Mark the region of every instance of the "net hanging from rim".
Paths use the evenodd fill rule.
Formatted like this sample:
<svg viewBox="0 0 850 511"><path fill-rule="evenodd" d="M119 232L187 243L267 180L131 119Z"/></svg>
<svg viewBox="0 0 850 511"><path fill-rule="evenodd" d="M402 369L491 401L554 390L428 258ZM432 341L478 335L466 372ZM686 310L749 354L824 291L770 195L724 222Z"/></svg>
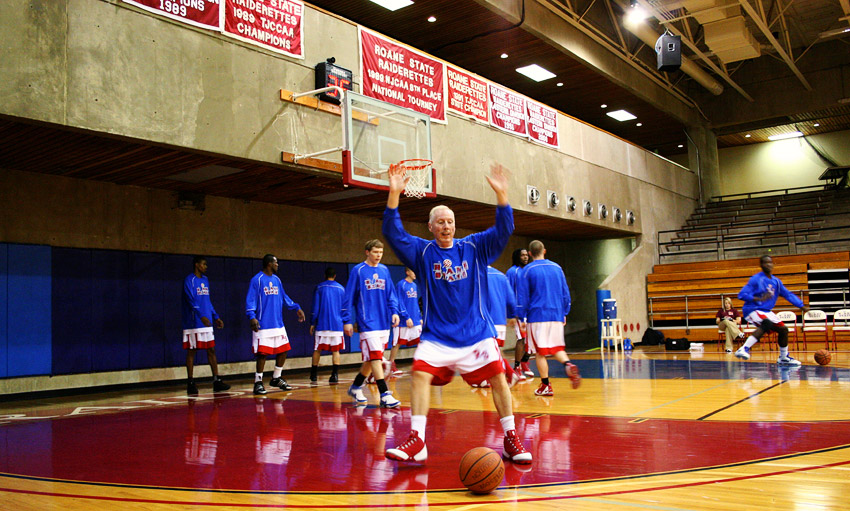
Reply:
<svg viewBox="0 0 850 511"><path fill-rule="evenodd" d="M420 199L426 196L427 187L432 175L432 169L433 161L425 159L408 159L398 163L399 167L404 170L404 178L410 177L404 190L405 196L418 198Z"/></svg>

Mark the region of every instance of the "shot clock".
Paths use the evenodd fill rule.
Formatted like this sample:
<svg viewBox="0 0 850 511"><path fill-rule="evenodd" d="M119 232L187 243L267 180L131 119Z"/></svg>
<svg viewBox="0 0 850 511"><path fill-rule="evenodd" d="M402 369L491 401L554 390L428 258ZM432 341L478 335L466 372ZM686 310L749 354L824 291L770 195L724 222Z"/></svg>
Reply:
<svg viewBox="0 0 850 511"><path fill-rule="evenodd" d="M316 89L332 86L338 86L346 90L353 90L353 73L349 70L335 65L335 58L331 57L315 66ZM319 94L319 100L340 104L341 98L338 91L330 91Z"/></svg>

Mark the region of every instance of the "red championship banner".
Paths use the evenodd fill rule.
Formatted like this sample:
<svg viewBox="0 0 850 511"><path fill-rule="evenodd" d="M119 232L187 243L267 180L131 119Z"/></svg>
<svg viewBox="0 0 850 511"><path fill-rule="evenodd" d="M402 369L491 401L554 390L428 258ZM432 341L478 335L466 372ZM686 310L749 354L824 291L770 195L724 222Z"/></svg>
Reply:
<svg viewBox="0 0 850 511"><path fill-rule="evenodd" d="M224 33L228 36L297 58L303 58L303 20L304 4L298 0L222 0L224 4Z"/></svg>
<svg viewBox="0 0 850 511"><path fill-rule="evenodd" d="M390 41L374 33L360 28L361 46L362 94L419 112L430 116L434 121L445 122L446 116L444 94L444 66L442 62L433 59L408 47Z"/></svg>
<svg viewBox="0 0 850 511"><path fill-rule="evenodd" d="M124 2L138 7L147 11L162 15L194 26L219 31L220 27L220 3L224 0L124 0Z"/></svg>
<svg viewBox="0 0 850 511"><path fill-rule="evenodd" d="M540 104L528 100L526 101L527 121L527 132L531 140L551 147L558 148L558 123L557 112Z"/></svg>
<svg viewBox="0 0 850 511"><path fill-rule="evenodd" d="M527 137L526 106L526 99L522 96L497 86L493 84L489 84L489 91L491 111L490 124L495 127L504 131L521 136Z"/></svg>
<svg viewBox="0 0 850 511"><path fill-rule="evenodd" d="M468 116L485 123L489 123L488 84L483 80L447 64L446 68L447 78L447 91L448 108L453 111Z"/></svg>

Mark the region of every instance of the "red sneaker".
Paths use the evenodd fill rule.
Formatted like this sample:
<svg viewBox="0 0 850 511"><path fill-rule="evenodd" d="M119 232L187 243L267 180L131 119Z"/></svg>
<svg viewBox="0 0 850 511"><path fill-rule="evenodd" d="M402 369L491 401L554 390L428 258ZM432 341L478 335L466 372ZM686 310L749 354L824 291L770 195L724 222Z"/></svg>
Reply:
<svg viewBox="0 0 850 511"><path fill-rule="evenodd" d="M534 393L535 395L540 396L554 396L553 390L550 384L545 384L541 383L538 389Z"/></svg>
<svg viewBox="0 0 850 511"><path fill-rule="evenodd" d="M388 449L385 453L386 458L397 461L425 461L427 458L427 448L424 442L418 435L417 431L411 430L410 434L405 442L394 448Z"/></svg>
<svg viewBox="0 0 850 511"><path fill-rule="evenodd" d="M570 378L573 389L577 389L581 384L581 377L579 373L579 369L574 364L567 362L565 366L567 376Z"/></svg>
<svg viewBox="0 0 850 511"><path fill-rule="evenodd" d="M392 362L391 367L391 375L393 376L397 376L403 374L403 371L397 369L395 362Z"/></svg>
<svg viewBox="0 0 850 511"><path fill-rule="evenodd" d="M521 368L524 375L528 377L533 377L534 375L529 366L529 362L521 362Z"/></svg>
<svg viewBox="0 0 850 511"><path fill-rule="evenodd" d="M513 370L513 371L516 376L518 380L518 382L524 382L528 380L519 367Z"/></svg>
<svg viewBox="0 0 850 511"><path fill-rule="evenodd" d="M532 460L532 455L524 447L515 430L511 430L506 433L504 440L504 447L502 456L518 464L531 464Z"/></svg>

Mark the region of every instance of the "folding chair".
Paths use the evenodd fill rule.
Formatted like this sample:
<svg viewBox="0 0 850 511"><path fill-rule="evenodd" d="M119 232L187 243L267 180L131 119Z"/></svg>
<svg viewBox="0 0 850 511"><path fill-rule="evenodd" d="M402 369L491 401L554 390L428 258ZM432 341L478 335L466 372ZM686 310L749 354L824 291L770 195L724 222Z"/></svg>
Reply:
<svg viewBox="0 0 850 511"><path fill-rule="evenodd" d="M781 311L776 313L777 316L783 323L789 331L789 345L791 340L791 335L793 332L793 340L795 344L795 351L799 346L799 340L797 334L797 317L795 313L791 311Z"/></svg>
<svg viewBox="0 0 850 511"><path fill-rule="evenodd" d="M834 349L838 351L838 335L841 333L845 333L850 334L850 309L838 309L833 316L832 332Z"/></svg>
<svg viewBox="0 0 850 511"><path fill-rule="evenodd" d="M825 342L828 349L829 345L829 340L827 332L827 317L823 310L810 310L803 315L803 325L801 329L803 334L804 346L804 350L807 350L808 337L807 334L823 332Z"/></svg>

